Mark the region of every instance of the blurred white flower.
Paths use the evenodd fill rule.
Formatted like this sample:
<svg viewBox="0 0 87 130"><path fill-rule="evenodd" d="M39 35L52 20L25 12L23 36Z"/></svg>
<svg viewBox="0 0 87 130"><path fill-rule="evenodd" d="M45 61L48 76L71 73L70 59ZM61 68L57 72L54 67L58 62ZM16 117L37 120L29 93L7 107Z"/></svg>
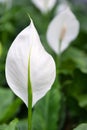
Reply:
<svg viewBox="0 0 87 130"><path fill-rule="evenodd" d="M70 42L74 40L77 36L79 32L79 28L80 28L79 22L76 18L74 14L73 14L69 8L67 8L67 9L63 11L54 17L54 18L51 22L48 27L47 34L47 39L48 43L50 46L55 52L56 53L58 54L62 52L69 46Z"/></svg>
<svg viewBox="0 0 87 130"><path fill-rule="evenodd" d="M23 30L16 38L9 49L6 61L6 66L5 71L6 69L6 77L8 84L15 94L21 98L25 103L28 107L28 82L30 79L32 89L32 93L33 97L32 105L33 105L42 97L46 94L48 90L50 90L55 78L56 72L55 67L55 63L53 59L45 50L42 45L38 34L36 30L32 21L31 21L30 25ZM29 70L31 71L28 72L28 69ZM30 77L28 76L30 75ZM28 74L29 72L29 75Z"/></svg>
<svg viewBox="0 0 87 130"><path fill-rule="evenodd" d="M12 0L0 0L0 3L6 5L7 8L10 8L12 5Z"/></svg>
<svg viewBox="0 0 87 130"><path fill-rule="evenodd" d="M69 3L65 1L66 2L62 2L59 4L58 5L56 9L56 14L60 13L62 11L67 10L65 9L69 8Z"/></svg>
<svg viewBox="0 0 87 130"><path fill-rule="evenodd" d="M43 13L47 13L48 12L53 8L57 1L58 0L32 0L33 4Z"/></svg>
<svg viewBox="0 0 87 130"><path fill-rule="evenodd" d="M5 3L6 0L0 0L0 3Z"/></svg>

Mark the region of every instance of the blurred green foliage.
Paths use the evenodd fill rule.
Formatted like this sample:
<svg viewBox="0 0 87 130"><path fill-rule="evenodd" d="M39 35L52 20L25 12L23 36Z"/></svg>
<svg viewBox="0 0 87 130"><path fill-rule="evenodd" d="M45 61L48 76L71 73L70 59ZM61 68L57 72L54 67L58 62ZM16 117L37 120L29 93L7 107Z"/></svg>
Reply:
<svg viewBox="0 0 87 130"><path fill-rule="evenodd" d="M78 124L87 122L87 11L85 7L87 5L83 4L85 3L77 4L72 1L69 1L72 9L78 19L80 23L80 31L78 36L76 40L72 42L70 46L65 50L61 56L61 63L60 68L61 69L57 70L57 75L56 80L51 90L51 91L48 92L46 96L39 101L33 109L32 130L72 130L70 129L79 130L86 130L87 128L87 124L78 126L79 127L75 128ZM16 0L12 2L12 7L8 8L5 7L5 5L0 4L0 130L26 130L28 129L27 124L27 109L20 99L15 96L11 91L8 86L5 77L5 63L7 52L12 42L18 33L29 24L30 21L27 15L27 13L29 13L34 22L36 27L38 31L42 42L47 51L54 57L56 64L58 64L56 60L57 58L56 54L55 54L47 44L46 35L47 28L49 23L54 16L57 4L52 11L45 15L41 14L41 12L33 5L31 1L25 0L18 1ZM18 118L18 120L16 119L14 118Z"/></svg>

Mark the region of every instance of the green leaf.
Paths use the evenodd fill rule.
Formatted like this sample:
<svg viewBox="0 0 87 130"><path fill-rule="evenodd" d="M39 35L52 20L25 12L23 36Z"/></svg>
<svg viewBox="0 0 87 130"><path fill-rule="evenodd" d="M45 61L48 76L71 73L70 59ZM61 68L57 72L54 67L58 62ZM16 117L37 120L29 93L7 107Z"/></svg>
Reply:
<svg viewBox="0 0 87 130"><path fill-rule="evenodd" d="M79 18L81 29L82 30L87 32L87 16L86 18L87 14L85 12L83 16L83 12L79 14Z"/></svg>
<svg viewBox="0 0 87 130"><path fill-rule="evenodd" d="M17 127L16 126L18 122L18 119L13 119L15 120L11 121L9 125L6 124L0 125L0 130L17 130Z"/></svg>
<svg viewBox="0 0 87 130"><path fill-rule="evenodd" d="M18 119L16 119L12 121L4 130L18 130L16 128L17 122L18 124Z"/></svg>
<svg viewBox="0 0 87 130"><path fill-rule="evenodd" d="M66 50L64 54L63 52L62 59L62 65L61 69L65 70L66 71L72 70L71 71L71 72L75 69L77 68L81 70L83 73L87 73L87 54L80 50L74 47L69 47L67 50L67 52Z"/></svg>
<svg viewBox="0 0 87 130"><path fill-rule="evenodd" d="M22 103L22 101L18 98L14 100L14 95L9 89L1 88L0 89L0 104L1 102L0 107L0 123L7 121L13 117L17 112L19 108Z"/></svg>
<svg viewBox="0 0 87 130"><path fill-rule="evenodd" d="M3 130L8 126L5 124L1 125L0 126L0 130Z"/></svg>
<svg viewBox="0 0 87 130"><path fill-rule="evenodd" d="M81 124L74 129L72 130L87 130L87 124L86 123L82 123L84 124Z"/></svg>
<svg viewBox="0 0 87 130"><path fill-rule="evenodd" d="M0 104L1 102L0 107L0 120L1 120L8 106L12 103L14 96L12 92L8 89L0 88Z"/></svg>
<svg viewBox="0 0 87 130"><path fill-rule="evenodd" d="M87 107L87 94L81 94L83 95L78 95L77 99L79 103L80 106L83 107Z"/></svg>
<svg viewBox="0 0 87 130"><path fill-rule="evenodd" d="M17 125L17 130L28 130L28 123L27 119L22 119L24 120L20 120Z"/></svg>
<svg viewBox="0 0 87 130"><path fill-rule="evenodd" d="M32 130L35 130L33 129L38 130L58 130L58 124L60 113L59 114L60 110L61 104L60 102L61 98L60 88L58 84L58 82L55 82L54 86L52 88L43 99L40 100L36 105L34 109L33 115L33 119L32 123L33 127Z"/></svg>
<svg viewBox="0 0 87 130"><path fill-rule="evenodd" d="M73 79L71 83L70 82L69 86L66 86L67 94L72 97L73 97L77 100L80 107L87 107L87 74L85 74L78 70L75 70L73 75Z"/></svg>
<svg viewBox="0 0 87 130"><path fill-rule="evenodd" d="M28 123L27 119L25 119L18 121L18 119L15 119L8 124L9 125L6 124L0 125L0 130L28 130Z"/></svg>
<svg viewBox="0 0 87 130"><path fill-rule="evenodd" d="M9 105L5 112L5 114L4 114L2 119L1 122L7 121L16 115L16 114L19 110L20 106L23 102L18 98L17 98L11 103L13 104Z"/></svg>

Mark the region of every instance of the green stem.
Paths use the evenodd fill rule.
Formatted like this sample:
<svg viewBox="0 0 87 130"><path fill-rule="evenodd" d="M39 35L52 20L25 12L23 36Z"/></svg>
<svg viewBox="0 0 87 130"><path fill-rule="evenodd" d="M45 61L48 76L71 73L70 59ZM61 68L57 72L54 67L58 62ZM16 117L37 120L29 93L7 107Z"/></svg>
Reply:
<svg viewBox="0 0 87 130"><path fill-rule="evenodd" d="M56 75L58 83L59 88L58 92L60 89L61 99L60 101L61 103L60 111L59 116L59 120L60 118L59 122L60 126L59 124L59 129L62 129L63 128L66 116L65 110L66 108L65 102L65 98L64 94L61 90L61 85L59 75L59 71L61 67L61 63L62 59L61 54L61 41L60 39L59 50L59 55L57 55L57 60L56 58L57 62L56 60L57 64L57 71L58 73Z"/></svg>
<svg viewBox="0 0 87 130"><path fill-rule="evenodd" d="M48 130L48 124L49 118L48 120L49 110L49 105L50 93L48 91L48 94L46 96L46 103L45 116L46 118L45 119L46 121L45 128L43 129Z"/></svg>
<svg viewBox="0 0 87 130"><path fill-rule="evenodd" d="M32 90L30 78L30 57L29 57L28 70L28 130L31 130L32 128Z"/></svg>

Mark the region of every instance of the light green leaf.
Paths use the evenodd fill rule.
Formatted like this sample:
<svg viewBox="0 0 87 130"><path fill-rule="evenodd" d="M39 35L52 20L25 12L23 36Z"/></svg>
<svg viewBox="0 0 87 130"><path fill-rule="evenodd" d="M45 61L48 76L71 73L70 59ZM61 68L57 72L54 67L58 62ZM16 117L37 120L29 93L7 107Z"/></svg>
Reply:
<svg viewBox="0 0 87 130"><path fill-rule="evenodd" d="M81 124L74 129L72 130L87 130L87 123L82 123L84 124Z"/></svg>
<svg viewBox="0 0 87 130"><path fill-rule="evenodd" d="M8 126L5 124L1 125L0 126L0 130L3 130Z"/></svg>
<svg viewBox="0 0 87 130"><path fill-rule="evenodd" d="M19 110L20 106L23 102L18 98L17 98L14 100L13 101L8 107L5 112L5 114L4 114L1 122L7 121L13 117L14 115L15 117L15 115Z"/></svg>
<svg viewBox="0 0 87 130"><path fill-rule="evenodd" d="M12 121L4 130L18 130L16 128L17 122L18 124L18 119L16 119Z"/></svg>
<svg viewBox="0 0 87 130"><path fill-rule="evenodd" d="M3 116L4 115L7 108L12 102L14 97L13 93L8 89L0 88L0 104L1 102L0 107L0 122L2 120Z"/></svg>
<svg viewBox="0 0 87 130"><path fill-rule="evenodd" d="M11 121L9 125L3 124L4 125L0 125L0 130L17 130L17 127L16 126L18 122L18 119L13 119L15 120Z"/></svg>
<svg viewBox="0 0 87 130"><path fill-rule="evenodd" d="M7 121L13 117L17 112L19 108L22 103L22 101L18 98L14 100L14 95L9 89L1 88L0 89L0 103L1 101L0 108L0 121L1 123Z"/></svg>

